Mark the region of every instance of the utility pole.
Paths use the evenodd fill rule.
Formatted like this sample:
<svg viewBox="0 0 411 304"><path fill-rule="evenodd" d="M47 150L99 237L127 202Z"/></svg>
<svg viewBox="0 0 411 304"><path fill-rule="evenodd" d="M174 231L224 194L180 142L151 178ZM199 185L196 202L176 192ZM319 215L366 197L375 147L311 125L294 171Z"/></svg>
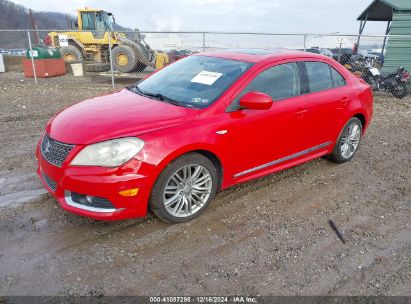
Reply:
<svg viewBox="0 0 411 304"><path fill-rule="evenodd" d="M39 44L40 40L39 34L37 29L37 25L36 25L34 17L31 9L29 9L29 13L28 13L32 29L35 30L36 30L36 35L34 37L34 44L37 45Z"/></svg>

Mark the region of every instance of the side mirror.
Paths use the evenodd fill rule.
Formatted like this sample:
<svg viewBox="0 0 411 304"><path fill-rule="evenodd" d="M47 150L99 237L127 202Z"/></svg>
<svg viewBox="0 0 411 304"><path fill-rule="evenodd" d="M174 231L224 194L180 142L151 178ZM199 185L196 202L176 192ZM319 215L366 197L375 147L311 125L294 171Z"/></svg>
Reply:
<svg viewBox="0 0 411 304"><path fill-rule="evenodd" d="M272 98L268 95L260 92L254 91L252 91L247 93L240 98L240 107L243 108L255 110L264 110L268 109L272 106L273 102Z"/></svg>

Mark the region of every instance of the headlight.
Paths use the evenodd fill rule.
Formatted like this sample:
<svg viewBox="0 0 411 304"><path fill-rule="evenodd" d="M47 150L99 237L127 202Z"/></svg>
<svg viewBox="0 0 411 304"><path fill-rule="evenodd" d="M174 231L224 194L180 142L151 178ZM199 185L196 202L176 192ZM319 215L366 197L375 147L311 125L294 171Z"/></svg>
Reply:
<svg viewBox="0 0 411 304"><path fill-rule="evenodd" d="M71 162L71 165L91 166L114 167L120 166L129 160L139 152L140 152L144 145L144 141L137 138L128 137L130 138L123 138L111 140L90 145L82 149Z"/></svg>

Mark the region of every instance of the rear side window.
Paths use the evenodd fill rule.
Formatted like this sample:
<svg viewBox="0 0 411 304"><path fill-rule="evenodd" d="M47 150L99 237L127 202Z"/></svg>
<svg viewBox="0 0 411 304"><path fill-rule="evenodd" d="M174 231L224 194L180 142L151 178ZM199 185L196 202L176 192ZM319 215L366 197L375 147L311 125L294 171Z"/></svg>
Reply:
<svg viewBox="0 0 411 304"><path fill-rule="evenodd" d="M233 105L239 105L239 99L248 92L253 91L261 92L271 96L274 101L292 97L295 96L300 95L300 80L298 67L296 63L288 63L272 67L262 72L254 78L235 100Z"/></svg>
<svg viewBox="0 0 411 304"><path fill-rule="evenodd" d="M325 90L330 89L336 87L345 86L345 79L341 76L342 75L329 65L325 63L321 62L306 62L305 64L306 66L310 92L316 92Z"/></svg>

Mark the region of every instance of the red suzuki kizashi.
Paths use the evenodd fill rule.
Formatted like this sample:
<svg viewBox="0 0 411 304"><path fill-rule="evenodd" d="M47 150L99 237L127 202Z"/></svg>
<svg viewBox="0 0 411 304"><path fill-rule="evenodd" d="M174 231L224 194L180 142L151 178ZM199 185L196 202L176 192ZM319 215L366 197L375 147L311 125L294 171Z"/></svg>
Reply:
<svg viewBox="0 0 411 304"><path fill-rule="evenodd" d="M325 155L331 160L340 163L348 161L352 158L371 119L373 98L371 89L333 59L320 55L288 50L234 50L222 52L211 52L192 55L164 68L138 83L113 94L93 98L74 105L57 114L48 124L37 148L38 173L44 185L65 210L99 220L115 220L145 216L149 207L160 219L173 223L183 222L199 216L219 191L234 185L285 169Z"/></svg>

